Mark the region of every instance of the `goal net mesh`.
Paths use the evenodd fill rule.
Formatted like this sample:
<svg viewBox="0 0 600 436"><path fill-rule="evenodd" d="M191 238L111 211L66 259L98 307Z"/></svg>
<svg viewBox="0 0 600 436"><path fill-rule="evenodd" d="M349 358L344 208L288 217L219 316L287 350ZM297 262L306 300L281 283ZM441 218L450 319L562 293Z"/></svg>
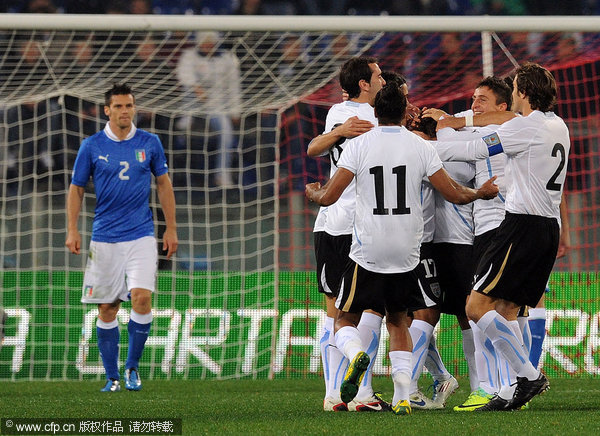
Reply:
<svg viewBox="0 0 600 436"><path fill-rule="evenodd" d="M79 303L85 255L70 255L65 248L65 200L74 160L81 140L104 128L103 93L116 82L128 82L134 89L138 111L136 126L159 135L166 152L177 203L179 250L172 262L160 256L158 284L154 299L154 323L140 367L142 378L209 378L306 376L320 373L319 336L325 317L323 301L316 288L312 233L316 209L304 200L304 184L328 179L328 160L307 158L306 149L311 139L322 132L328 107L342 99L337 79L338 68L348 57L366 54L377 57L382 68L403 73L409 80L411 101L419 106L440 107L452 113L468 108L474 86L482 77L481 33L286 32L277 31L161 32L4 30L0 36L0 170L0 263L0 306L8 316L0 321L4 336L0 356L0 379L95 379L103 376L95 335L96 307ZM509 74L515 61L536 60L553 70L560 86L558 112L568 123L573 141L566 190L570 206L572 254L558 262L547 298L550 337L543 362L555 375L600 373L595 339L598 327L598 257L599 79L600 42L597 34L515 33L494 35L493 56L495 75ZM459 334L452 319L443 317L437 340L451 372L465 374ZM87 254L95 203L89 185L79 225ZM122 363L127 351L128 302L119 313ZM155 193L151 199L159 237L165 227ZM385 375L390 369L383 345L374 372ZM575 48L558 51L567 42Z"/></svg>

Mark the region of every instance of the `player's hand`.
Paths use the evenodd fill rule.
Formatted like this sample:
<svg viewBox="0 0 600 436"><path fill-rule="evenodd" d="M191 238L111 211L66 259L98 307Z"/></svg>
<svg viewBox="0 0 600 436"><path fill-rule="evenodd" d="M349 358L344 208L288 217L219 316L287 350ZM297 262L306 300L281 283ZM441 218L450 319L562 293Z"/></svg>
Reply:
<svg viewBox="0 0 600 436"><path fill-rule="evenodd" d="M170 259L174 255L177 250L178 246L178 238L175 229L167 228L163 234L163 251L167 251L166 259Z"/></svg>
<svg viewBox="0 0 600 436"><path fill-rule="evenodd" d="M65 246L69 249L72 254L80 254L81 244L81 238L80 233L76 230L71 230L73 231L68 231Z"/></svg>
<svg viewBox="0 0 600 436"><path fill-rule="evenodd" d="M352 138L358 136L371 130L375 126L369 121L360 119L356 116L354 116L345 121L342 125L336 127L336 133L343 137L348 138Z"/></svg>
<svg viewBox="0 0 600 436"><path fill-rule="evenodd" d="M342 89L342 101L347 101L349 99L349 95L348 92Z"/></svg>
<svg viewBox="0 0 600 436"><path fill-rule="evenodd" d="M314 202L312 195L313 195L315 191L320 190L321 186L320 182L314 182L305 185L305 194L308 200L312 202L313 200Z"/></svg>
<svg viewBox="0 0 600 436"><path fill-rule="evenodd" d="M493 199L497 196L499 192L499 188L494 182L498 176L494 176L488 180L477 190L479 198L487 200Z"/></svg>
<svg viewBox="0 0 600 436"><path fill-rule="evenodd" d="M564 231L562 227L561 229L561 233L559 241L559 244L557 252L557 258L561 258L567 255L571 248L570 235L568 230Z"/></svg>
<svg viewBox="0 0 600 436"><path fill-rule="evenodd" d="M444 128L449 127L455 129L459 129L465 127L465 118L461 117L444 116L438 120L437 128L436 130L438 131Z"/></svg>
<svg viewBox="0 0 600 436"><path fill-rule="evenodd" d="M410 103L407 103L406 113L407 125L415 119L419 118L421 113L421 110L416 106Z"/></svg>
<svg viewBox="0 0 600 436"><path fill-rule="evenodd" d="M447 113L440 109L434 108L428 108L424 107L422 113L421 112L421 117L425 118L426 117L432 118L439 122L439 120L443 117L448 117Z"/></svg>

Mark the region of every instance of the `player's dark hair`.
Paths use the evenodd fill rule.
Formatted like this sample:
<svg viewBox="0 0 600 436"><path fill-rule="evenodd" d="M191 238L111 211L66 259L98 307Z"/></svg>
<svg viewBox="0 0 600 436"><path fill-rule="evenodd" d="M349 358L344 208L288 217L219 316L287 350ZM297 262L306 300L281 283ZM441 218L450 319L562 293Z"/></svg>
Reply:
<svg viewBox="0 0 600 436"><path fill-rule="evenodd" d="M431 138L435 138L437 134L437 122L434 118L428 117L422 117L416 125L411 126L411 130L414 130L424 132L427 136Z"/></svg>
<svg viewBox="0 0 600 436"><path fill-rule="evenodd" d="M378 119L379 125L396 125L401 123L405 116L407 104L406 98L404 94L398 86L384 86L377 94L375 98L375 115Z"/></svg>
<svg viewBox="0 0 600 436"><path fill-rule="evenodd" d="M135 97L131 88L125 83L121 84L114 83L112 88L105 92L105 105L110 107L112 96L119 95L132 95L135 103Z"/></svg>
<svg viewBox="0 0 600 436"><path fill-rule="evenodd" d="M376 59L372 57L354 57L344 63L341 68L339 78L342 89L346 91L350 98L357 98L360 94L360 88L359 84L360 80L364 80L369 83L372 75L372 71L368 64L378 63Z"/></svg>
<svg viewBox="0 0 600 436"><path fill-rule="evenodd" d="M539 110L543 112L551 111L556 104L557 100L557 89L555 80L553 76L549 71L538 64L532 63L527 63L516 70L516 81L517 91L522 93L528 98L530 106L534 110Z"/></svg>
<svg viewBox="0 0 600 436"><path fill-rule="evenodd" d="M403 85L407 84L407 82L406 78L402 75L398 73L391 71L382 71L381 75L385 82L386 82L386 86L389 84L394 84L399 87L403 86Z"/></svg>
<svg viewBox="0 0 600 436"><path fill-rule="evenodd" d="M485 87L490 89L493 93L496 99L495 104L498 105L503 103L507 103L507 111L512 107L512 86L508 86L507 82L503 79L496 76L489 76L480 81L476 88Z"/></svg>

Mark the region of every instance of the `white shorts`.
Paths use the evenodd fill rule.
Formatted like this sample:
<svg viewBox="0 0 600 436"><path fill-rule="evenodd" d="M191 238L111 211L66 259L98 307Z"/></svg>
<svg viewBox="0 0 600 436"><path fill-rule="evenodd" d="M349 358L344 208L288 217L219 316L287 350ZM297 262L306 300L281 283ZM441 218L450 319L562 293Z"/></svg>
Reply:
<svg viewBox="0 0 600 436"><path fill-rule="evenodd" d="M90 245L83 283L81 303L112 303L119 300L126 301L130 298L129 291L134 288L141 288L154 292L156 279L158 256L156 239L152 236L147 236L132 241L109 243L92 241Z"/></svg>

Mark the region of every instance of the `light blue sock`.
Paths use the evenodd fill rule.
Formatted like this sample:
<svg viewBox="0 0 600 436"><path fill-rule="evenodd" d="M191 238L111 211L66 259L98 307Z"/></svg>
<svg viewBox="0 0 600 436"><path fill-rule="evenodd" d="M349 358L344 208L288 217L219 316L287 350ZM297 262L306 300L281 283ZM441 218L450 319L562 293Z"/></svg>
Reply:
<svg viewBox="0 0 600 436"><path fill-rule="evenodd" d="M98 347L105 371L107 380L112 379L119 380L120 377L118 365L119 351L119 345L120 335L118 325L116 318L113 322L107 323L97 319L97 339Z"/></svg>
<svg viewBox="0 0 600 436"><path fill-rule="evenodd" d="M152 313L145 315L138 314L132 310L130 320L128 324L129 341L129 345L127 359L125 366L126 369L135 368L137 369L139 365L139 361L143 352L146 341L148 337L152 321ZM139 322L147 321L149 321L144 323Z"/></svg>

